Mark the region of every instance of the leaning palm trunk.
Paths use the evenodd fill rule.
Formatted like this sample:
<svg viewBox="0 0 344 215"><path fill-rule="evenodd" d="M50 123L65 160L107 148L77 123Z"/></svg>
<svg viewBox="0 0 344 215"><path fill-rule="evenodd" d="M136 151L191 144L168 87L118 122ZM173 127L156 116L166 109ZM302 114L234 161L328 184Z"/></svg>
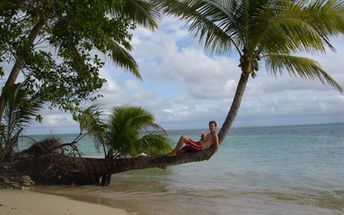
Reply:
<svg viewBox="0 0 344 215"><path fill-rule="evenodd" d="M117 159L100 159L94 158L72 157L61 155L51 154L42 156L36 159L19 161L16 166L19 172L30 175L33 180L37 183L44 184L99 184L106 185L110 182L107 181L112 174L137 169L154 168L152 167L165 168L171 165L176 165L180 164L205 160L211 154L211 148L197 153L182 153L175 156L169 156L165 155L159 156L152 156Z"/></svg>
<svg viewBox="0 0 344 215"><path fill-rule="evenodd" d="M221 144L223 141L228 132L231 127L233 122L237 115L238 111L240 107L241 101L244 94L245 89L249 78L249 73L245 72L242 72L241 77L238 83L234 98L230 109L227 115L218 135L219 137L219 143Z"/></svg>

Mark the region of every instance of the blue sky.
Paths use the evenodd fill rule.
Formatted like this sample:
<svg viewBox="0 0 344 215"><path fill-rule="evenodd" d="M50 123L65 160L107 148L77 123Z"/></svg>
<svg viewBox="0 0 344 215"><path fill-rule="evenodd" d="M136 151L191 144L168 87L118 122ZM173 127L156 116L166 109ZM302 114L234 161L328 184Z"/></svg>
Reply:
<svg viewBox="0 0 344 215"><path fill-rule="evenodd" d="M229 109L237 82L240 76L238 55L234 52L229 52L227 56L213 55L204 51L202 47L187 30L183 23L171 18L164 18L160 23L160 30L152 31L142 28L135 29L132 43L136 51L132 53L138 63L143 80L138 80L128 72L107 61L100 74L109 81L100 92L105 96L98 101L106 113L115 105L139 105L151 111L155 116L158 123L167 129L206 128L209 120L216 120L221 125ZM330 87L322 85L320 81L310 81L291 78L287 75L278 78L269 76L262 67L256 78L249 81L239 113L234 126L260 126L321 123L344 122L344 97ZM46 110L42 112L44 119L42 124L35 123L26 129L26 133L42 133L49 134L78 132L78 124L72 120L70 114L54 110ZM318 62L344 87L344 44L343 37L331 40L337 50L335 53L328 51L326 55L316 55L310 56Z"/></svg>

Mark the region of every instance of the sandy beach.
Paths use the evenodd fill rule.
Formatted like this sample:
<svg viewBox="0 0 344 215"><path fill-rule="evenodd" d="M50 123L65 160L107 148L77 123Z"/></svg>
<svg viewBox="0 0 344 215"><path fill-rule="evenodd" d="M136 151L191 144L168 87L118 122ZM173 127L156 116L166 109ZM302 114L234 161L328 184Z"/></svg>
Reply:
<svg viewBox="0 0 344 215"><path fill-rule="evenodd" d="M57 196L29 191L23 190L8 190L0 190L0 214L3 215L70 215L92 215L96 214L109 215L126 215L130 214L123 210L105 206L97 204L87 203L79 201L69 199L65 197Z"/></svg>

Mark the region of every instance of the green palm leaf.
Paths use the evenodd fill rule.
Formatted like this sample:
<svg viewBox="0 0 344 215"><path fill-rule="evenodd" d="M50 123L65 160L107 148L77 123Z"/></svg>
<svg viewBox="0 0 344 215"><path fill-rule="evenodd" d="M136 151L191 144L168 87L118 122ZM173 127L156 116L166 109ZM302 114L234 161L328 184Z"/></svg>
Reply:
<svg viewBox="0 0 344 215"><path fill-rule="evenodd" d="M317 0L310 3L305 9L307 13L312 19L313 23L317 26L318 31L328 36L334 36L339 35L339 32L344 32L344 18L343 20L344 12L343 1L339 0Z"/></svg>
<svg viewBox="0 0 344 215"><path fill-rule="evenodd" d="M288 52L295 51L311 51L316 50L325 51L321 36L312 24L306 19L308 18L302 9L299 5L289 4L285 7L269 8L264 9L256 20L255 27L255 31L256 37L253 37L256 46L259 46L268 51Z"/></svg>
<svg viewBox="0 0 344 215"><path fill-rule="evenodd" d="M125 48L119 45L119 44L112 40L108 40L106 44L107 44L109 50L111 50L111 57L113 61L114 62L121 67L127 69L133 73L137 78L142 79L138 69L138 66L135 60Z"/></svg>
<svg viewBox="0 0 344 215"><path fill-rule="evenodd" d="M341 93L343 93L343 88L329 75L325 72L317 62L311 59L304 57L294 56L279 54L272 54L266 57L266 67L269 72L273 74L282 74L286 72L292 76L301 78L314 80L315 79L320 80L324 84L330 85L335 88Z"/></svg>
<svg viewBox="0 0 344 215"><path fill-rule="evenodd" d="M280 4L275 4L264 7L256 14L255 13L251 29L253 29L252 34L253 45L258 46L267 51L291 52L300 51L325 51L324 43L333 48L329 41L328 37L336 35L340 32L344 32L343 7L340 7L339 1L333 1L316 1L307 5L303 2L294 3L290 1L280 1Z"/></svg>
<svg viewBox="0 0 344 215"><path fill-rule="evenodd" d="M100 146L105 144L104 143L104 134L106 127L101 118L102 114L102 113L97 105L93 105L83 110L78 119L81 133L86 131L91 135L94 137L95 145L98 150L99 150Z"/></svg>
<svg viewBox="0 0 344 215"><path fill-rule="evenodd" d="M127 17L136 23L143 26L153 29L157 28L157 25L156 20L159 16L159 13L153 5L143 0L128 0L124 1L126 2L123 8L123 12L126 16Z"/></svg>
<svg viewBox="0 0 344 215"><path fill-rule="evenodd" d="M12 137L16 133L21 129L25 127L29 122L35 118L40 120L40 111L43 106L43 101L38 95L36 96L30 97L27 92L25 88L22 84L15 84L4 89L5 109L3 121L1 123L3 126L1 132L2 138L4 142L9 141Z"/></svg>
<svg viewBox="0 0 344 215"><path fill-rule="evenodd" d="M187 22L189 25L189 30L195 32L195 36L199 36L200 41L204 42L205 46L211 50L221 53L228 51L233 45L236 47L240 41L238 41L238 26L233 21L235 21L237 17L236 12L240 10L240 5L237 5L235 1L204 1L186 0L182 1L174 0L152 0L156 5L166 13L176 15Z"/></svg>
<svg viewBox="0 0 344 215"><path fill-rule="evenodd" d="M171 151L172 149L170 142L166 135L159 133L152 132L145 135L139 140L140 142L140 151L146 153L146 154L155 155L165 154Z"/></svg>
<svg viewBox="0 0 344 215"><path fill-rule="evenodd" d="M136 155L137 154L143 152L150 154L158 154L164 153L168 150L165 149L171 149L165 144L168 144L167 138L161 133L155 133L159 131L155 130L147 132L146 128L149 126L153 128L161 127L155 123L153 115L149 112L140 107L132 107L120 106L114 108L110 116L106 133L106 142L108 147L119 153L124 154Z"/></svg>

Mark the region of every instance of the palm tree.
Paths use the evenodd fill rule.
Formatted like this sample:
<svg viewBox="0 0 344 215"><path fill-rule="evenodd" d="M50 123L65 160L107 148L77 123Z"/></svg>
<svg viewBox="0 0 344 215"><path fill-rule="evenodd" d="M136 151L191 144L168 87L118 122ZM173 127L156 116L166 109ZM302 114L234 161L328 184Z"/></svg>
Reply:
<svg viewBox="0 0 344 215"><path fill-rule="evenodd" d="M164 154L172 150L164 130L157 124L155 122L154 116L149 112L140 107L128 106L122 106L114 107L111 113L108 117L108 121L104 122L101 118L101 113L97 106L91 106L84 111L79 118L80 126L81 131L87 131L90 135L94 137L95 141L97 147L101 146L105 146L107 150L104 150L106 158L116 158L119 156L136 156L141 153L144 153L151 156Z"/></svg>
<svg viewBox="0 0 344 215"><path fill-rule="evenodd" d="M97 106L91 106L82 112L82 113L79 117L80 129L81 133L86 131L89 135L93 136L97 148L102 145L106 160L111 162L111 159L117 165L110 167L97 167L104 172L101 176L101 185L107 185L110 183L113 170L118 171L121 169L131 169L135 167L144 168L151 167L152 164L147 164L141 160L135 160L138 155L144 155L150 157L165 154L173 149L172 148L165 132L156 122L152 114L140 107L126 106L122 106L114 107L107 122L104 122L101 118L102 113ZM131 159L133 157L135 158L128 163L120 163L120 161L127 161L129 160L122 157ZM86 173L90 175L90 170ZM95 165L96 161L92 164ZM141 161L138 165L137 163Z"/></svg>
<svg viewBox="0 0 344 215"><path fill-rule="evenodd" d="M292 76L307 79L317 79L343 93L343 88L315 61L309 58L298 55L298 53L310 53L325 52L326 47L334 50L329 38L344 33L344 9L342 0L316 0L312 1L268 0L153 0L157 6L169 14L173 14L187 21L190 31L194 32L207 49L217 53L225 53L233 49L240 55L240 61L241 77L238 83L231 107L219 133L219 141L222 142L237 114L249 77L254 78L259 68L259 64L265 63L265 67L270 74L275 75L286 73Z"/></svg>
<svg viewBox="0 0 344 215"><path fill-rule="evenodd" d="M42 99L38 96L31 98L27 95L27 92L24 86L20 84L17 84L4 89L5 107L5 112L3 120L1 121L0 134L0 163L5 159L7 160L11 158L14 146L17 144L17 140L21 132L24 128L31 120L35 119L40 122L41 116L40 117L39 112L42 107L43 103Z"/></svg>

